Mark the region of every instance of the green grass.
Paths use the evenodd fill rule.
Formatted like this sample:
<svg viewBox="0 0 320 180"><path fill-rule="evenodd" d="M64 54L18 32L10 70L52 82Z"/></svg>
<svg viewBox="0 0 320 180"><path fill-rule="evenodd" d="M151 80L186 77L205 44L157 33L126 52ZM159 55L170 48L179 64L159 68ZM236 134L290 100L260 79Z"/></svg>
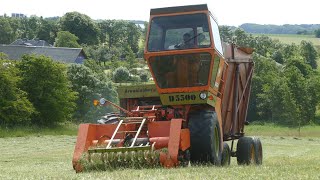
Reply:
<svg viewBox="0 0 320 180"><path fill-rule="evenodd" d="M252 124L252 125L245 126L245 129L246 135L251 136L257 135L260 136L278 136L283 137L287 136L300 137L320 137L320 126L314 125L301 126L300 131L298 127L283 127L278 125L270 124L260 125L256 125Z"/></svg>
<svg viewBox="0 0 320 180"><path fill-rule="evenodd" d="M77 131L78 125L71 123L63 123L65 124L60 124L53 128L49 128L33 126L31 127L27 126L23 127L18 127L10 128L0 127L0 138L7 137L16 137L35 136L54 135L77 135Z"/></svg>
<svg viewBox="0 0 320 180"><path fill-rule="evenodd" d="M318 52L320 52L320 38L317 38L313 35L307 35L289 34L263 34L275 40L279 40L282 43L286 44L290 44L295 43L293 44L299 45L301 42L303 40L312 42L315 47L317 48ZM262 34L253 34L254 36L258 36Z"/></svg>
<svg viewBox="0 0 320 180"><path fill-rule="evenodd" d="M1 153L0 160L0 179L294 179L320 179L320 135L313 132L320 128L316 126L307 126L303 131L305 131L305 137L301 137L289 136L291 132L295 132L295 129L267 126L250 125L246 126L249 134L256 135L260 135L272 130L269 135L260 136L264 149L264 160L262 166L238 166L234 157L231 161L231 166L227 167L201 166L167 169L162 168L150 169L125 169L103 172L95 171L76 174L73 170L71 164L74 147L76 140L76 136L70 136L66 135L56 136L49 135L41 136L14 137L4 138L0 138L0 149ZM278 132L278 134L273 133Z"/></svg>

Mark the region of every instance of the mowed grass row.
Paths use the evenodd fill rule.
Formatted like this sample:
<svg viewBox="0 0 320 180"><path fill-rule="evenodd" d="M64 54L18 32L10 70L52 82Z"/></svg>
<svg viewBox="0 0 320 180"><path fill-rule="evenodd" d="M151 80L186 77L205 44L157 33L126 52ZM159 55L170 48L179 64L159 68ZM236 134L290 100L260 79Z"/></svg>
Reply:
<svg viewBox="0 0 320 180"><path fill-rule="evenodd" d="M152 169L122 169L110 171L99 172L95 171L76 174L72 168L71 164L74 147L76 140L76 136L61 135L57 136L48 135L42 136L13 137L7 138L0 138L0 149L1 153L0 158L0 179L100 179L223 179L297 179L320 179L320 130L317 135L311 132L312 136L308 137L294 135L289 137L287 133L281 134L280 132L291 131L284 128L273 128L276 129L270 133L274 135L263 134L260 138L262 140L264 151L264 161L262 166L238 166L234 157L231 161L231 166L227 167L203 166L194 166L183 168L166 169L162 168ZM260 127L256 125L252 126L247 126L248 134L254 135L261 134L253 132L262 132L270 129L270 127ZM314 129L320 129L317 125ZM279 134L273 134L279 130ZM305 135L309 135L306 130ZM292 132L297 130L293 128Z"/></svg>

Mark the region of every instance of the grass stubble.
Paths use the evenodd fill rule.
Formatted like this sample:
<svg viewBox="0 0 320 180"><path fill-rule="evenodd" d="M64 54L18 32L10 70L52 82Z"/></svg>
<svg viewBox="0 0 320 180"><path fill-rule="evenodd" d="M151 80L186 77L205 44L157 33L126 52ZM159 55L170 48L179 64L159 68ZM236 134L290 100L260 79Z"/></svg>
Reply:
<svg viewBox="0 0 320 180"><path fill-rule="evenodd" d="M259 166L237 166L236 158L232 158L230 166L226 167L204 166L193 166L169 169L159 167L151 168L123 168L109 169L106 171L88 171L76 174L72 168L72 157L76 140L76 136L62 135L61 136L53 135L0 138L0 149L1 153L0 160L0 179L236 179L320 179L320 130L317 135L315 129L319 131L319 127L303 129L298 137L296 130L278 128L278 133L271 132L271 134L266 133L273 127L262 127L254 125L247 130L249 135L258 135L262 141L264 154L263 165Z"/></svg>

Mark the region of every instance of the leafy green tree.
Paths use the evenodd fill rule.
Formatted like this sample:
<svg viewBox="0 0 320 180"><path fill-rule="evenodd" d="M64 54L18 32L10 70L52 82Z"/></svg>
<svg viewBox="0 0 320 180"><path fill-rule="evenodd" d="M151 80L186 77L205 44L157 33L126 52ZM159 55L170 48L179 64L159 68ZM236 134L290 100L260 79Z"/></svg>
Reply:
<svg viewBox="0 0 320 180"><path fill-rule="evenodd" d="M126 26L125 27L126 22L122 20L106 20L101 22L100 23L101 31L105 33L106 33L106 38L109 49L112 47L117 47L121 45L125 42Z"/></svg>
<svg viewBox="0 0 320 180"><path fill-rule="evenodd" d="M120 67L116 69L115 70L113 73L113 78L114 82L118 83L125 82L129 79L129 70L127 68L123 67Z"/></svg>
<svg viewBox="0 0 320 180"><path fill-rule="evenodd" d="M261 119L266 120L271 119L272 106L271 105L269 95L270 89L272 89L272 83L275 79L279 78L280 74L281 66L277 65L276 62L255 53L254 52L253 58L255 65L255 69L252 80L251 94L250 97L248 115L248 119L253 120Z"/></svg>
<svg viewBox="0 0 320 180"><path fill-rule="evenodd" d="M320 38L320 29L316 29L318 30L315 30L315 36L318 38Z"/></svg>
<svg viewBox="0 0 320 180"><path fill-rule="evenodd" d="M21 21L22 21L21 18L8 18L10 25L13 31L13 40L10 42L12 42L17 39L22 37L23 31L23 29Z"/></svg>
<svg viewBox="0 0 320 180"><path fill-rule="evenodd" d="M58 31L58 26L56 21L54 21L42 18L41 16L40 18L39 23L39 28L37 32L37 38L41 40L44 40L51 44L53 44Z"/></svg>
<svg viewBox="0 0 320 180"><path fill-rule="evenodd" d="M149 24L146 20L144 23L144 28L142 28L141 33L141 37L143 38L141 38L143 42L143 44L145 44L147 33L148 28Z"/></svg>
<svg viewBox="0 0 320 180"><path fill-rule="evenodd" d="M136 53L137 53L139 49L139 42L142 30L133 23L128 21L120 20L105 20L98 23L101 30L101 36L100 34L101 39L107 42L109 49L111 49L111 47L122 47L124 43L125 44L128 44L135 54Z"/></svg>
<svg viewBox="0 0 320 180"><path fill-rule="evenodd" d="M310 65L305 62L304 61L302 57L292 57L292 58L286 61L286 63L284 63L285 67L285 69L292 68L297 68L302 75L306 78L310 77L310 74L311 76L313 70L312 69Z"/></svg>
<svg viewBox="0 0 320 180"><path fill-rule="evenodd" d="M308 119L309 114L306 105L309 103L307 93L307 89L306 78L303 77L303 75L297 67L290 66L292 67L286 67L284 73L287 79L288 85L295 101L297 108L298 118L297 116L296 122L298 122L298 124L306 124L311 119Z"/></svg>
<svg viewBox="0 0 320 180"><path fill-rule="evenodd" d="M245 46L254 48L255 52L253 56L255 64L255 72L252 79L251 92L248 115L248 120L262 120L292 126L302 125L314 120L315 116L316 108L320 102L316 94L319 90L320 83L318 78L320 78L319 73L313 69L317 67L316 61L317 55L314 46L310 43L303 41L300 45L290 44L291 45L283 44L266 36L253 36L244 32L243 30L238 28L232 31L227 28L220 28L224 41L234 42L239 46Z"/></svg>
<svg viewBox="0 0 320 180"><path fill-rule="evenodd" d="M268 96L269 99L265 99L265 101L270 102L271 112L271 121L280 124L292 126L293 125L298 125L297 122L298 117L299 119L297 105L293 95L292 94L287 83L285 78L277 78L272 82L271 87L273 88L271 88L265 92Z"/></svg>
<svg viewBox="0 0 320 180"><path fill-rule="evenodd" d="M298 46L294 44L289 45L285 44L287 45L283 45L282 51L283 57L285 61L289 59L294 58L299 56L299 48Z"/></svg>
<svg viewBox="0 0 320 180"><path fill-rule="evenodd" d="M128 44L127 46L125 46L124 50L126 61L130 64L128 65L132 68L134 64L136 61L135 55L133 51L132 50Z"/></svg>
<svg viewBox="0 0 320 180"><path fill-rule="evenodd" d="M76 102L77 106L76 112L75 114L75 118L80 119L85 119L86 115L93 105L93 98L96 92L95 93L96 86L99 81L99 80L89 68L83 65L75 64L73 64L68 67L68 77L72 84L72 89L78 93L78 98Z"/></svg>
<svg viewBox="0 0 320 180"><path fill-rule="evenodd" d="M149 78L149 76L147 72L142 72L139 76L142 82L148 82Z"/></svg>
<svg viewBox="0 0 320 180"><path fill-rule="evenodd" d="M67 31L61 31L57 33L57 36L55 42L55 46L58 47L66 47L75 48L79 48L80 46L77 41L78 41L78 37L71 33Z"/></svg>
<svg viewBox="0 0 320 180"><path fill-rule="evenodd" d="M33 39L37 38L37 35L40 28L39 29L40 22L40 18L36 16L32 16L28 18L19 18L20 24L21 33L21 37L19 38Z"/></svg>
<svg viewBox="0 0 320 180"><path fill-rule="evenodd" d="M32 55L26 55L22 57L22 60L19 65L20 75L22 78L21 85L21 89L28 93L28 99L32 102L38 113L32 116L32 123L43 126L51 126L59 122L63 122L71 119L73 113L75 108L76 93L71 90L69 86L69 82L67 78L66 70L66 66L64 64L55 62L49 57Z"/></svg>
<svg viewBox="0 0 320 180"><path fill-rule="evenodd" d="M315 48L311 42L308 42L303 40L302 42L301 40L300 47L301 55L303 56L305 60L313 69L317 69L317 64L316 60L318 56L318 54Z"/></svg>
<svg viewBox="0 0 320 180"><path fill-rule="evenodd" d="M250 36L242 29L238 28L232 33L234 33L232 41L233 42L239 46L247 47L251 47L249 46L250 42Z"/></svg>
<svg viewBox="0 0 320 180"><path fill-rule="evenodd" d="M307 115L306 119L315 122L315 117L317 109L317 107L320 101L320 76L318 72L314 72L314 74L310 76L310 78L306 80L307 90L307 98L308 103L306 105L305 103L307 113L305 114Z"/></svg>
<svg viewBox="0 0 320 180"><path fill-rule="evenodd" d="M117 63L118 62L120 57L123 50L121 48L115 47L111 47L110 50L107 46L101 45L97 46L86 46L85 45L84 50L90 59L94 59L94 60L99 62L100 65L102 61L106 67L107 62L113 63Z"/></svg>
<svg viewBox="0 0 320 180"><path fill-rule="evenodd" d="M60 20L61 30L64 31L68 31L73 34L77 36L79 39L79 43L82 44L92 45L100 43L99 42L99 34L100 34L98 26L90 17L84 14L82 14L78 12L69 12L64 15Z"/></svg>
<svg viewBox="0 0 320 180"><path fill-rule="evenodd" d="M276 51L272 54L272 59L273 59L277 62L281 64L285 63L284 62L284 59L281 51L278 50Z"/></svg>
<svg viewBox="0 0 320 180"><path fill-rule="evenodd" d="M98 46L98 47L94 52L94 56L97 61L101 63L102 61L104 64L104 66L106 62L111 60L112 58L111 50L106 46Z"/></svg>
<svg viewBox="0 0 320 180"><path fill-rule="evenodd" d="M93 122L95 120L100 116L107 112L109 112L113 109L110 107L93 107L93 99L98 99L102 97L107 99L113 102L117 102L117 95L114 87L107 78L102 78L94 70L90 69L94 67L91 60L90 67L83 65L73 64L68 67L68 76L72 84L72 89L78 93L77 106L77 110L74 117L82 121L89 121Z"/></svg>
<svg viewBox="0 0 320 180"><path fill-rule="evenodd" d="M0 52L0 60L8 60L8 55L2 52Z"/></svg>
<svg viewBox="0 0 320 180"><path fill-rule="evenodd" d="M253 47L255 50L255 52L263 56L268 57L272 56L273 52L278 49L276 42L269 37L264 35L256 37L253 38L252 36L250 36L248 37L249 45L249 47Z"/></svg>
<svg viewBox="0 0 320 180"><path fill-rule="evenodd" d="M31 119L31 115L35 113L35 110L31 102L27 98L27 93L23 91L19 88L19 84L21 79L18 75L18 69L15 67L14 62L6 60L0 60L0 85L1 83L0 90L0 126L10 126L8 127L16 126L22 126L30 124Z"/></svg>
<svg viewBox="0 0 320 180"><path fill-rule="evenodd" d="M126 41L129 46L130 46L131 50L135 53L137 53L139 49L139 41L141 36L141 32L142 30L137 26L133 23L132 22L128 22L126 27L127 29L127 37Z"/></svg>
<svg viewBox="0 0 320 180"><path fill-rule="evenodd" d="M37 38L38 31L40 30L40 18L36 16L32 16L28 18L27 19L27 36L25 36L29 39L33 39Z"/></svg>
<svg viewBox="0 0 320 180"><path fill-rule="evenodd" d="M9 20L9 18L4 17L0 17L0 44L9 44L14 41L15 37L14 31L11 26Z"/></svg>
<svg viewBox="0 0 320 180"><path fill-rule="evenodd" d="M223 42L231 43L232 41L233 36L233 32L231 30L229 26L219 26L219 30L221 38Z"/></svg>

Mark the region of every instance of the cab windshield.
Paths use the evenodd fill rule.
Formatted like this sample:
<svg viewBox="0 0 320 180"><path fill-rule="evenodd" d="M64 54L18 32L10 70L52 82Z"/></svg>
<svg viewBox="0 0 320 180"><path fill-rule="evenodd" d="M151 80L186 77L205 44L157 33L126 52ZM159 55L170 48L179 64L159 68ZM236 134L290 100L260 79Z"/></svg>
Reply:
<svg viewBox="0 0 320 180"><path fill-rule="evenodd" d="M208 53L192 53L194 54L172 55L152 57L149 60L150 66L152 69L154 78L156 82L160 88L177 88L184 87L205 86L208 84L208 80L211 62L211 55Z"/></svg>
<svg viewBox="0 0 320 180"><path fill-rule="evenodd" d="M148 42L148 51L159 51L179 49L204 48L210 47L210 38L208 22L207 15L203 13L193 14L174 16L168 16L156 17L152 19L151 24Z"/></svg>

